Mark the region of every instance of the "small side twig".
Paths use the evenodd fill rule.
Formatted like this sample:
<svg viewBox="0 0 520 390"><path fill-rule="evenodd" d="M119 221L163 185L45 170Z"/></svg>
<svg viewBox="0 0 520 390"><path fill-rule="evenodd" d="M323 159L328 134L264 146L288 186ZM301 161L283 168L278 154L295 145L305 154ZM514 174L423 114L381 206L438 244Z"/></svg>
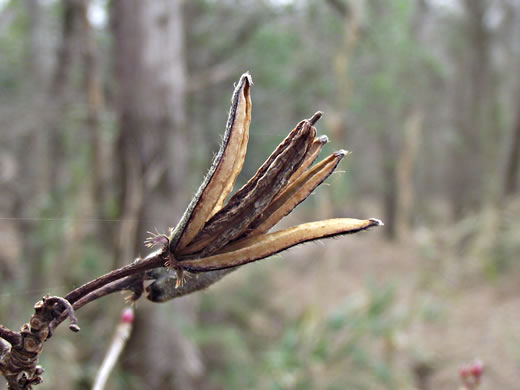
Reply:
<svg viewBox="0 0 520 390"><path fill-rule="evenodd" d="M20 333L11 330L7 328L2 325L0 325L0 338L4 339L6 341L10 344L14 346L20 344L21 340L21 336Z"/></svg>
<svg viewBox="0 0 520 390"><path fill-rule="evenodd" d="M74 332L78 332L80 330L77 319L75 315L74 310L71 304L65 298L54 296L56 297L50 297L46 298L46 304L51 307L60 306L54 309L56 318L59 314L63 314L65 318L69 317L70 321L69 329ZM52 332L49 332L48 338L51 337Z"/></svg>
<svg viewBox="0 0 520 390"><path fill-rule="evenodd" d="M103 390L108 378L122 351L131 333L134 316L133 310L130 308L125 308L121 314L120 321L117 327L112 341L105 357L96 376L92 390Z"/></svg>
<svg viewBox="0 0 520 390"><path fill-rule="evenodd" d="M132 296L129 297L128 301L135 302L140 297L143 292L143 283L144 273L138 273L110 283L85 295L80 299L75 302L72 306L74 310L78 310L87 304L93 301L115 292L128 291L132 291ZM67 318L67 313L64 312L50 324L50 328L52 331Z"/></svg>
<svg viewBox="0 0 520 390"><path fill-rule="evenodd" d="M64 297L64 298L72 304L88 294L108 284L123 278L134 274L143 272L147 270L163 266L165 261L163 251L153 253L144 259L138 259L130 264L108 273L85 284L72 291Z"/></svg>

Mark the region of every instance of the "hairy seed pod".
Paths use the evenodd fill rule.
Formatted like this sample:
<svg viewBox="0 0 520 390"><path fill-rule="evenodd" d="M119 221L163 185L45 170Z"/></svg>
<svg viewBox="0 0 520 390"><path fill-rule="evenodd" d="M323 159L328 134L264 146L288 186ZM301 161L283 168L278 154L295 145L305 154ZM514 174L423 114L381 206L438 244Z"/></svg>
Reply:
<svg viewBox="0 0 520 390"><path fill-rule="evenodd" d="M346 218L340 218L307 223L272 233L258 236L244 240L240 248L233 251L218 254L204 258L182 261L183 268L191 272L204 272L234 267L258 260L267 257L294 246L306 242L341 235L356 233L374 226L379 226L383 223L376 219L361 220Z"/></svg>
<svg viewBox="0 0 520 390"><path fill-rule="evenodd" d="M247 146L249 127L251 116L251 107L250 88L253 80L247 72L241 78L234 92L226 129L220 149L214 159L209 171L182 218L170 237L170 250L174 252L187 246L200 231L206 222L221 206L226 197L232 189L237 176L241 170L245 156Z"/></svg>

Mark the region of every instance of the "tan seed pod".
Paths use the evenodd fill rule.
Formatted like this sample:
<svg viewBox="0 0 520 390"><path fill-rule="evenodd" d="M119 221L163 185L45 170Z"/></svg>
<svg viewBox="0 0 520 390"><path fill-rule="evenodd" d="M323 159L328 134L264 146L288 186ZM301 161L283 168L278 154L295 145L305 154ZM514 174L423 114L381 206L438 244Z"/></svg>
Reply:
<svg viewBox="0 0 520 390"><path fill-rule="evenodd" d="M240 133L242 137L241 141L237 135L237 144L240 142L237 155L235 157L231 174L210 216L210 217L217 213L221 208L226 198L232 190L237 178L241 171L244 163L247 150L247 146L249 138L249 129L251 120L252 100L249 92L244 94L245 112L245 116L243 129Z"/></svg>
<svg viewBox="0 0 520 390"><path fill-rule="evenodd" d="M201 256L207 256L215 252L234 239L242 235L252 221L265 210L271 201L286 184L294 172L301 163L315 137L316 129L305 119L293 130L259 169L253 178L248 181L229 201L221 210L210 219L199 234L195 237L193 245L180 252L180 256L202 250Z"/></svg>
<svg viewBox="0 0 520 390"><path fill-rule="evenodd" d="M314 140L305 157L301 166L297 170L291 177L289 181L289 185L293 182L303 174L314 162L317 158L323 147L328 141L328 136L323 135L318 137Z"/></svg>
<svg viewBox="0 0 520 390"><path fill-rule="evenodd" d="M242 166L247 146L249 124L251 117L251 107L250 88L252 84L250 73L245 73L240 79L233 94L232 103L221 147L214 159L210 169L179 223L174 230L170 239L170 251L174 252L187 246L200 231L206 222L224 200L227 195L232 189L234 183Z"/></svg>
<svg viewBox="0 0 520 390"><path fill-rule="evenodd" d="M332 154L301 175L297 180L290 184L275 198L264 212L249 227L250 232L245 235L248 237L252 237L266 232L287 215L299 204L309 196L335 169L339 163L348 152L343 149Z"/></svg>
<svg viewBox="0 0 520 390"><path fill-rule="evenodd" d="M242 248L207 257L182 261L183 268L191 272L205 272L215 270L224 269L241 265L255 261L275 254L296 245L306 242L341 235L353 233L370 228L370 227L382 225L382 222L376 219L361 220L346 218L339 218L302 224L291 228L272 233L245 239Z"/></svg>
<svg viewBox="0 0 520 390"><path fill-rule="evenodd" d="M277 148L260 168L255 175L224 204L243 165L249 135L248 131L251 118L251 102L249 90L252 83L248 73L241 77L233 95L232 104L222 144L207 175L180 222L170 235L154 234L146 241L149 246L161 245L162 249L158 254L169 270L163 268L146 271L145 279L154 281L145 289L148 299L161 302L208 287L228 273L244 264L264 258L304 242L355 232L383 224L378 220L335 219L309 223L272 233L265 233L302 201L334 170L341 159L346 155L345 151L336 152L311 168L327 138L323 136L315 139L316 133L315 124L322 116L321 112L315 113L310 119L302 121ZM182 283L186 271L196 274L188 282ZM176 270L176 276L172 276L171 269Z"/></svg>

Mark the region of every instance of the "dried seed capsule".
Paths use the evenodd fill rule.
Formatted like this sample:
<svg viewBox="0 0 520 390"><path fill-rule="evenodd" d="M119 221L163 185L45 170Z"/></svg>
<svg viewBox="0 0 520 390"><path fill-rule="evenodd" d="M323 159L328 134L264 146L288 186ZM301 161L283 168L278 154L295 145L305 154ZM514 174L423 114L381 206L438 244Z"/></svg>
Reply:
<svg viewBox="0 0 520 390"><path fill-rule="evenodd" d="M251 76L246 72L241 78L233 94L232 103L224 136L220 149L213 161L212 166L191 202L181 220L174 230L170 239L170 251L174 252L187 246L200 231L206 222L218 209L231 190L236 179L242 167L246 151L251 113L250 87L252 83Z"/></svg>
<svg viewBox="0 0 520 390"><path fill-rule="evenodd" d="M316 129L305 119L293 130L259 169L253 178L248 181L229 201L221 210L210 219L194 240L193 245L180 252L181 255L202 251L201 256L207 256L215 252L237 237L241 236L255 218L264 211L271 201L287 183L289 179L301 163L315 137Z"/></svg>
<svg viewBox="0 0 520 390"><path fill-rule="evenodd" d="M361 220L346 218L339 218L302 224L291 228L246 239L242 243L242 247L239 249L203 258L182 261L183 268L191 272L204 272L214 270L224 269L241 265L261 259L275 254L296 245L309 241L358 232L374 226L382 225L382 222L376 219Z"/></svg>
<svg viewBox="0 0 520 390"><path fill-rule="evenodd" d="M314 162L317 158L323 147L328 141L328 136L322 135L314 140L305 157L301 165L291 177L289 181L289 184L293 182L301 176Z"/></svg>
<svg viewBox="0 0 520 390"><path fill-rule="evenodd" d="M332 154L300 176L297 180L287 186L271 203L268 207L249 227L249 231L245 236L252 237L266 232L287 215L300 203L308 197L314 190L318 186L333 172L339 163L348 152L341 150Z"/></svg>
<svg viewBox="0 0 520 390"><path fill-rule="evenodd" d="M163 269L157 270L153 273L154 281L145 289L147 299L153 302L164 302L174 298L190 294L196 291L204 289L210 286L234 270L233 268L227 268L227 269L209 272L193 274L187 282L178 286L176 278Z"/></svg>
<svg viewBox="0 0 520 390"><path fill-rule="evenodd" d="M244 123L242 131L237 131L236 142L238 146L238 151L235 157L231 173L217 202L210 216L212 216L220 210L226 198L232 190L237 178L241 171L243 166L247 150L247 146L249 137L249 128L251 120L251 114L252 104L248 86L248 91L244 94L245 100L239 102L239 106L245 103L245 117L243 121Z"/></svg>

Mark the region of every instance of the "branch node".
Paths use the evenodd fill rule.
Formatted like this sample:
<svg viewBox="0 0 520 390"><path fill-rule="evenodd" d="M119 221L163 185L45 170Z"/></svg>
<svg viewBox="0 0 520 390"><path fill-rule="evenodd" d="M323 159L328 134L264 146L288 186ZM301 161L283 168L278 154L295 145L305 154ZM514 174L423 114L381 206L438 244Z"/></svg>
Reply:
<svg viewBox="0 0 520 390"><path fill-rule="evenodd" d="M61 306L62 309L55 312L54 314L54 318L58 318L62 312L66 312L67 316L69 317L70 321L69 329L74 332L79 332L80 328L73 308L69 301L61 297L44 297L43 299L44 303L49 304L51 307L56 305Z"/></svg>
<svg viewBox="0 0 520 390"><path fill-rule="evenodd" d="M6 341L13 346L19 345L21 342L21 337L20 333L11 330L7 328L2 325L0 325L0 338L4 339Z"/></svg>

